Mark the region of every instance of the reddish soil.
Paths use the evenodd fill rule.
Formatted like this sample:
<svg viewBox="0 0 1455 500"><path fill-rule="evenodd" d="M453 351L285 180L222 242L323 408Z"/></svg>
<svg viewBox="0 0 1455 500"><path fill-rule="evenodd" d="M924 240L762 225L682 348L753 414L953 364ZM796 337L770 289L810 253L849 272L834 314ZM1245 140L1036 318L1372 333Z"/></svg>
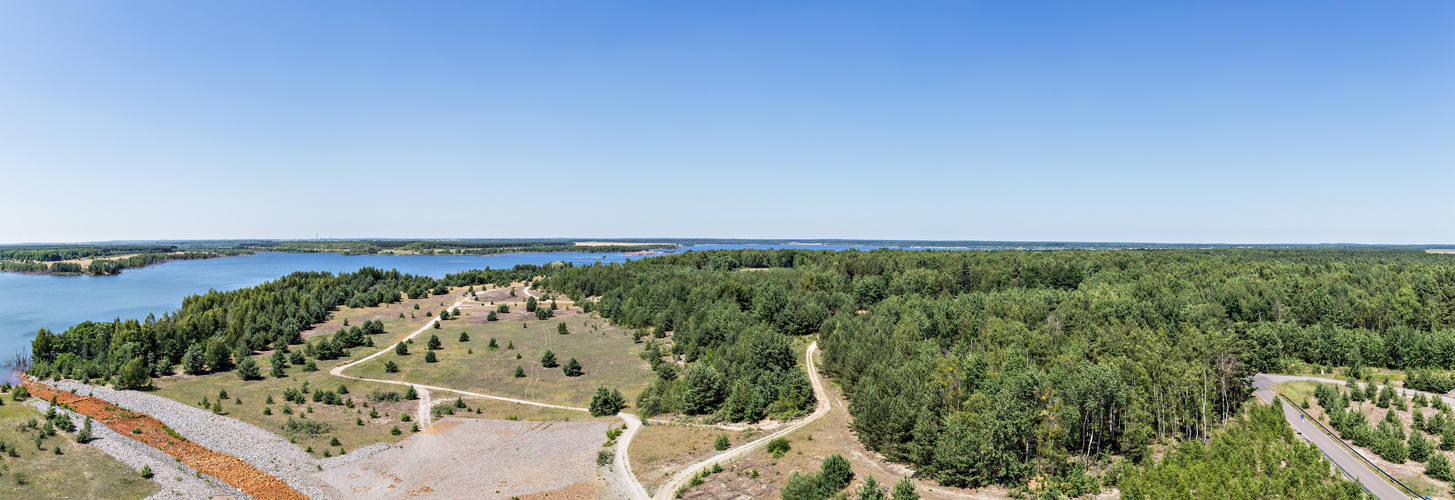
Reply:
<svg viewBox="0 0 1455 500"><path fill-rule="evenodd" d="M114 430L173 456L189 466L223 481L235 488L259 500L307 500L307 498L277 478L261 471L233 456L214 452L180 437L159 421L147 415L126 410L102 400L61 391L43 384L32 382L25 385L33 396L47 400L54 398L57 403L72 411L88 416Z"/></svg>

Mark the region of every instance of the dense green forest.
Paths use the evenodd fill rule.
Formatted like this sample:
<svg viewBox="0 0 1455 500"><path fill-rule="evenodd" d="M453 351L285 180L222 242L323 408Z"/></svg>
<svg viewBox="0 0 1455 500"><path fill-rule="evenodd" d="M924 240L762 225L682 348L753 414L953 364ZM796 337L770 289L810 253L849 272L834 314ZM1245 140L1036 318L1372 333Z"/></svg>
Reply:
<svg viewBox="0 0 1455 500"><path fill-rule="evenodd" d="M827 371L847 390L858 436L867 446L951 486L976 486L1062 472L1071 462L1132 450L1158 439L1204 439L1236 414L1249 396L1252 373L1279 370L1287 360L1337 365L1455 368L1455 266L1449 256L1410 252L1363 250L1156 250L1027 252L730 250L686 253L615 265L568 268L549 277L547 286L579 298L595 299L594 308L617 323L673 334L661 344L648 341L648 356L679 356L688 364L683 378L668 364L661 379L637 398L640 412L711 413L715 419L748 420L811 408L808 398L793 399L802 375L759 354L781 352L782 336L819 335Z"/></svg>
<svg viewBox="0 0 1455 500"><path fill-rule="evenodd" d="M0 260L51 262L65 260L108 257L122 255L154 253L169 253L178 251L177 245L142 245L118 244L116 245L12 245L0 246Z"/></svg>
<svg viewBox="0 0 1455 500"><path fill-rule="evenodd" d="M250 250L231 248L220 248L181 252L177 245L16 245L12 246L0 246L0 271L63 275L87 274L94 275L115 275L125 269L142 267L177 260L189 260L253 254ZM59 261L76 259L93 259L86 265Z"/></svg>
<svg viewBox="0 0 1455 500"><path fill-rule="evenodd" d="M179 310L140 321L134 319L105 322L84 322L58 334L41 329L32 343L30 373L39 377L60 377L84 380L116 376L126 364L139 359L151 376L169 373L179 364L187 365L188 372L230 370L236 360L271 346L302 344L301 331L325 320L340 306L368 307L397 302L404 296L417 298L448 293L449 287L513 282L539 275L547 268L536 266L519 266L511 270L475 270L436 279L368 268L353 273L299 272L252 288L188 296ZM314 342L305 350L310 356L328 359L347 355L347 349L369 343L366 335L382 332L368 325L347 329L331 341Z"/></svg>
<svg viewBox="0 0 1455 500"><path fill-rule="evenodd" d="M823 350L824 369L846 390L855 432L865 445L942 483L955 486L1020 483L1039 476L1071 476L1114 453L1145 462L1149 443L1195 442L1204 452L1182 444L1169 457L1215 465L1220 429L1246 412L1252 374L1279 370L1292 360L1324 365L1455 370L1455 260L1451 256L1392 250L1292 250L936 251L887 250L834 252L787 249L689 252L609 265L520 266L508 271L473 271L436 280L368 269L353 274L299 273L255 288L189 297L182 309L157 320L81 324L59 335L42 332L34 344L36 375L109 376L130 359L144 359L153 374L168 371L193 351L225 370L229 351L297 340L295 331L324 319L333 307L377 304L406 294L443 293L443 288L538 278L536 286L565 294L617 324L637 328L642 351L659 378L633 399L638 413L686 413L717 421L748 421L800 415L814 407L814 395L798 363L797 337L815 336ZM310 352L337 353L349 346L314 347Z"/></svg>

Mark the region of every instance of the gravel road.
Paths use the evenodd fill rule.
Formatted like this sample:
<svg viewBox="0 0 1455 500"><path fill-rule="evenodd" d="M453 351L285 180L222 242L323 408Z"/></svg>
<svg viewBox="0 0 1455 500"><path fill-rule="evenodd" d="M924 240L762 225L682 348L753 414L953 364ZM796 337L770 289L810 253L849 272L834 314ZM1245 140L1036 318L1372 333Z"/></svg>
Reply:
<svg viewBox="0 0 1455 500"><path fill-rule="evenodd" d="M93 422L92 429L93 438L86 443L138 471L148 465L154 473L152 480L160 486L160 490L149 496L144 500L181 499L193 499L219 497L229 497L246 500L251 498L216 478L204 474L198 477L196 470L183 464L172 457L152 447L116 432L104 425ZM57 407L59 412L71 418L78 430L84 425L85 417ZM49 409L50 403L34 399L30 404L43 412Z"/></svg>

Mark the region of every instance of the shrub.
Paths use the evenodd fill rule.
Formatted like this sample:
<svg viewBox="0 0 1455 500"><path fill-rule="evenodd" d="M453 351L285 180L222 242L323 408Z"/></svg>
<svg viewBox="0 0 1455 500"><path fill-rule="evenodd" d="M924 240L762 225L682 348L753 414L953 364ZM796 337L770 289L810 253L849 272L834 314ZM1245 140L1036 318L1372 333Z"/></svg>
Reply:
<svg viewBox="0 0 1455 500"><path fill-rule="evenodd" d="M596 462L598 466L606 466L612 463L614 459L614 452L607 450L599 450L597 457Z"/></svg>
<svg viewBox="0 0 1455 500"><path fill-rule="evenodd" d="M398 426L393 426L390 431L390 435L398 436L402 434L402 432Z"/></svg>
<svg viewBox="0 0 1455 500"><path fill-rule="evenodd" d="M773 455L775 459L781 458L786 453L791 450L790 442L785 438L780 437L772 440L767 445L766 450Z"/></svg>
<svg viewBox="0 0 1455 500"><path fill-rule="evenodd" d="M470 338L467 332L462 331L459 336L458 342L467 342L471 339Z"/></svg>
<svg viewBox="0 0 1455 500"><path fill-rule="evenodd" d="M310 437L328 434L334 430L334 425L314 419L294 419L290 417L280 426L283 433L291 437Z"/></svg>
<svg viewBox="0 0 1455 500"><path fill-rule="evenodd" d="M522 378L526 377L526 373L521 366L517 366L517 367L514 373L514 378Z"/></svg>
<svg viewBox="0 0 1455 500"><path fill-rule="evenodd" d="M569 332L565 322L559 322L557 328L557 334L568 334Z"/></svg>
<svg viewBox="0 0 1455 500"><path fill-rule="evenodd" d="M301 371L308 372L315 372L319 370L314 359L308 359L304 364Z"/></svg>
<svg viewBox="0 0 1455 500"><path fill-rule="evenodd" d="M399 367L393 360L389 360L384 362L384 368L387 373L395 373L399 372Z"/></svg>
<svg viewBox="0 0 1455 500"><path fill-rule="evenodd" d="M120 389L139 389L146 388L151 386L151 381L147 364L143 357L137 356L130 361L122 368L117 380Z"/></svg>
<svg viewBox="0 0 1455 500"><path fill-rule="evenodd" d="M153 477L153 472L149 465L144 465L140 473L141 477L149 479Z"/></svg>
<svg viewBox="0 0 1455 500"><path fill-rule="evenodd" d="M730 442L726 434L720 434L716 439L714 445L714 449L718 451L722 451L726 450L730 448Z"/></svg>

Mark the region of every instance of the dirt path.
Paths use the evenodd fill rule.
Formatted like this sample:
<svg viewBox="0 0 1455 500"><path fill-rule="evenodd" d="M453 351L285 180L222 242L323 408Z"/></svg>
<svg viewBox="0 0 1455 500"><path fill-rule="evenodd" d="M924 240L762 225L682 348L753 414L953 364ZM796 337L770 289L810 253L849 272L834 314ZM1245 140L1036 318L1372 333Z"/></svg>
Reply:
<svg viewBox="0 0 1455 500"><path fill-rule="evenodd" d="M818 345L814 342L807 347L807 370L818 402L815 411L806 418L785 426L780 430L748 443L700 461L685 468L658 487L654 500L668 500L674 498L676 490L689 481L697 472L714 464L741 457L763 446L768 442L798 429L828 414L830 409L829 399L815 366L814 356Z"/></svg>
<svg viewBox="0 0 1455 500"><path fill-rule="evenodd" d="M572 407L483 394L442 387L391 380L372 379L352 376L342 373L346 369L365 362L392 351L392 345L373 354L350 363L338 366L330 370L331 375L342 378L414 387L420 396L418 421L424 422L421 427L431 425L431 390L450 392L462 395L537 406L584 412L590 412L585 408ZM631 491L627 492L632 499L648 499L649 495L630 469L629 448L632 439L642 427L641 421L634 415L619 412L617 416L623 420L627 430L618 438L617 451L613 470L618 476L616 483L628 485ZM440 320L436 316L420 328L399 342L411 339L431 329ZM528 285L523 291L527 296L539 299L538 295L532 294ZM467 300L462 297L453 304L451 308L458 307ZM502 287L486 291L502 290Z"/></svg>
<svg viewBox="0 0 1455 500"><path fill-rule="evenodd" d="M308 500L303 495L278 478L263 472L234 456L215 452L190 441L178 438L173 431L149 415L125 410L100 399L60 391L43 384L32 382L26 385L33 396L47 400L54 398L56 403L105 425L113 430L159 450L196 470L216 478L258 500Z"/></svg>

